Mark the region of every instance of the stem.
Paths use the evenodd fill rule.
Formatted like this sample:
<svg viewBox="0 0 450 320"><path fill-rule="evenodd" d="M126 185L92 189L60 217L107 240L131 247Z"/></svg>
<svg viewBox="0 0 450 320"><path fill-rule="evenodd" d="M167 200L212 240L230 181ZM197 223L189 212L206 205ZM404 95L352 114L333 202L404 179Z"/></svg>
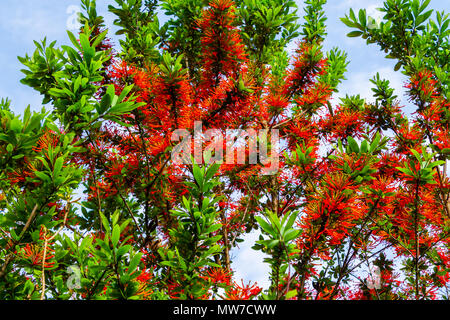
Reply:
<svg viewBox="0 0 450 320"><path fill-rule="evenodd" d="M414 219L414 223L415 245L415 292L416 300L419 300L419 276L420 278L419 269L419 240L418 227L419 195L419 184L417 181L415 191L415 200Z"/></svg>
<svg viewBox="0 0 450 320"><path fill-rule="evenodd" d="M46 234L44 234L45 241L44 244L44 251L42 261L42 275L41 279L42 285L42 290L40 299L43 300L45 299L45 290L46 286L45 279L45 262L47 250L48 240L46 237Z"/></svg>
<svg viewBox="0 0 450 320"><path fill-rule="evenodd" d="M88 295L86 299L86 300L90 300L91 297L93 293L94 293L98 286L101 281L105 275L108 269L106 268L105 268L102 274L99 279L95 282L94 287L90 290Z"/></svg>

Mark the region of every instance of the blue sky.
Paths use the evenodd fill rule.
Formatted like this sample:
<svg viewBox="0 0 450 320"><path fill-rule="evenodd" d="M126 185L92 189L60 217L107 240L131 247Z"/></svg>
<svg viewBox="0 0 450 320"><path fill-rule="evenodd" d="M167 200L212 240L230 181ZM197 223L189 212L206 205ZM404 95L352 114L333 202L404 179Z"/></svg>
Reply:
<svg viewBox="0 0 450 320"><path fill-rule="evenodd" d="M2 46L0 50L0 98L9 97L12 101L12 110L19 114L30 104L33 111L41 108L41 97L30 88L23 85L19 82L23 75L20 71L22 67L16 56L32 55L35 48L32 40L41 40L46 36L49 41L57 40L57 45L68 44L68 39L66 34L67 24L71 17L70 6L79 6L78 0L1 0L0 21L0 42ZM328 19L328 36L324 45L326 50L336 46L347 52L350 62L346 76L347 80L340 85L340 92L336 97L354 94L359 94L363 97L371 100L370 80L378 71L382 77L392 80L390 81L400 97L403 91L404 77L399 73L393 71L394 62L383 58L384 54L374 45L367 46L364 40L357 38L348 38L344 35L350 31L339 19L345 15L351 7L356 10L366 8L369 14L375 17L379 13L374 9L382 6L383 0L329 0L325 8ZM262 256L250 249L256 239L256 235L252 234L239 250L233 251L233 256L237 258L234 267L238 272L237 276L242 277L247 281L258 281L259 285L268 286L267 268L261 266ZM99 14L105 16L106 26L112 26L113 17L107 10L107 5L114 0L97 0ZM432 9L450 11L450 0L432 0L430 5ZM296 0L299 6L299 15L303 14L303 1Z"/></svg>

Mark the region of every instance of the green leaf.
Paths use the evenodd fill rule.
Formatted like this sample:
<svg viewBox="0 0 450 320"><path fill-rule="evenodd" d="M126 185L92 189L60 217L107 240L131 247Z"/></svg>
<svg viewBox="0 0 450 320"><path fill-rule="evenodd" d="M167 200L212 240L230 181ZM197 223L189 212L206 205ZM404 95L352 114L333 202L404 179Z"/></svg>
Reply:
<svg viewBox="0 0 450 320"><path fill-rule="evenodd" d="M137 267L140 262L142 255L142 253L137 253L137 254L133 256L132 260L130 262L127 272L129 274L133 273L136 269Z"/></svg>
<svg viewBox="0 0 450 320"><path fill-rule="evenodd" d="M144 103L141 103L135 104L132 102L124 102L116 105L110 109L109 108L108 113L115 114L121 114L128 113L140 106L144 105Z"/></svg>
<svg viewBox="0 0 450 320"><path fill-rule="evenodd" d="M74 46L80 51L82 51L82 49L80 45L75 37L72 32L71 32L67 30L67 35L68 33L69 38Z"/></svg>
<svg viewBox="0 0 450 320"><path fill-rule="evenodd" d="M421 157L419 153L414 149L411 149L411 151L419 163L420 161L421 163Z"/></svg>
<svg viewBox="0 0 450 320"><path fill-rule="evenodd" d="M118 257L120 257L127 253L128 253L131 248L131 245L124 245L122 246L118 249L116 254L117 254Z"/></svg>
<svg viewBox="0 0 450 320"><path fill-rule="evenodd" d="M379 134L377 131L377 133L372 143L371 142L369 153L373 153L377 148L380 142L381 138L380 132Z"/></svg>
<svg viewBox="0 0 450 320"><path fill-rule="evenodd" d="M98 46L101 42L102 41L104 40L107 34L108 30L107 30L103 32L96 36L96 37L93 43L92 42L92 47L94 47L94 48Z"/></svg>
<svg viewBox="0 0 450 320"><path fill-rule="evenodd" d="M205 180L206 182L210 180L216 173L219 169L221 164L215 163L208 168L206 173L205 176Z"/></svg>
<svg viewBox="0 0 450 320"><path fill-rule="evenodd" d="M116 224L117 225L114 225L112 234L111 239L111 241L114 247L118 247L117 246L120 236L120 226Z"/></svg>
<svg viewBox="0 0 450 320"><path fill-rule="evenodd" d="M60 172L63 166L64 159L61 157L60 157L55 161L53 173L54 176L58 176L58 175Z"/></svg>
<svg viewBox="0 0 450 320"><path fill-rule="evenodd" d="M105 229L107 232L108 233L112 232L111 231L109 224L109 222L105 216L101 213L100 212L101 221L102 219L102 224Z"/></svg>
<svg viewBox="0 0 450 320"><path fill-rule="evenodd" d="M100 115L104 113L111 105L113 98L115 94L115 90L114 85L109 85L106 92L104 96L103 96L98 109L97 111Z"/></svg>
<svg viewBox="0 0 450 320"><path fill-rule="evenodd" d="M265 220L258 216L255 216L255 219L263 230L267 233L275 237L277 235L272 226L265 221Z"/></svg>
<svg viewBox="0 0 450 320"><path fill-rule="evenodd" d="M127 85L129 86L125 86L122 91L118 98L118 101L122 102L125 99L132 89L134 85Z"/></svg>
<svg viewBox="0 0 450 320"><path fill-rule="evenodd" d="M351 19L345 18L340 18L341 21L347 26L351 28L356 27L359 25L355 23L350 20Z"/></svg>
<svg viewBox="0 0 450 320"><path fill-rule="evenodd" d="M288 231L293 226L295 221L297 217L297 213L293 212L289 218L288 222L286 223L285 227Z"/></svg>
<svg viewBox="0 0 450 320"><path fill-rule="evenodd" d="M419 13L422 13L428 6L431 0L425 0L422 4L419 9Z"/></svg>
<svg viewBox="0 0 450 320"><path fill-rule="evenodd" d="M216 231L220 229L223 226L220 224L216 224L211 226L202 233L211 233Z"/></svg>
<svg viewBox="0 0 450 320"><path fill-rule="evenodd" d="M50 180L50 179L48 175L43 172L37 171L36 170L35 174L38 178L45 182L51 181Z"/></svg>
<svg viewBox="0 0 450 320"><path fill-rule="evenodd" d="M438 161L433 162L428 165L428 168L433 168L437 166L439 166L445 164L445 161L440 160Z"/></svg>
<svg viewBox="0 0 450 320"><path fill-rule="evenodd" d="M422 15L418 16L415 22L416 27L420 25L430 17L433 12L433 10L430 10L428 11Z"/></svg>
<svg viewBox="0 0 450 320"><path fill-rule="evenodd" d="M297 294L297 290L294 289L294 290L289 291L286 295L285 297L286 299L290 299L296 296Z"/></svg>
<svg viewBox="0 0 450 320"><path fill-rule="evenodd" d="M355 141L353 137L349 136L348 139L348 143L351 151L355 153L359 153L360 150L358 145L356 141Z"/></svg>
<svg viewBox="0 0 450 320"><path fill-rule="evenodd" d="M367 23L366 18L366 11L364 9L360 9L359 12L358 17L359 15L359 20L361 24L363 27L364 28L365 28Z"/></svg>
<svg viewBox="0 0 450 320"><path fill-rule="evenodd" d="M196 164L194 164L193 167L193 175L195 180L200 187L201 189L203 185L203 176L201 168Z"/></svg>
<svg viewBox="0 0 450 320"><path fill-rule="evenodd" d="M275 240L271 240L264 243L266 243L266 247L270 249L274 248L275 246L279 245L279 243L280 241L276 239Z"/></svg>
<svg viewBox="0 0 450 320"><path fill-rule="evenodd" d="M412 172L408 168L396 167L396 169L400 171L409 176L413 176Z"/></svg>
<svg viewBox="0 0 450 320"><path fill-rule="evenodd" d="M361 31L353 31L349 33L348 32L347 37L358 37L362 35L364 33Z"/></svg>
<svg viewBox="0 0 450 320"><path fill-rule="evenodd" d="M287 230L284 234L283 237L286 242L292 241L294 239L300 234L300 230L290 229L291 230Z"/></svg>

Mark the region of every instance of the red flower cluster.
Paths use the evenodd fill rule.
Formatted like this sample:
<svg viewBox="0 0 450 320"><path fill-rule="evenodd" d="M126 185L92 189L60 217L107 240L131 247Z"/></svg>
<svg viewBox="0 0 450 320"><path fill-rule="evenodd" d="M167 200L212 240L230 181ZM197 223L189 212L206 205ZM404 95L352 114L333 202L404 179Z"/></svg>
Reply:
<svg viewBox="0 0 450 320"><path fill-rule="evenodd" d="M223 298L225 300L250 300L256 296L260 293L262 289L255 284L251 285L250 284L244 285L243 280L241 280L241 284L239 285L238 283L234 282L233 283L225 292L225 294Z"/></svg>

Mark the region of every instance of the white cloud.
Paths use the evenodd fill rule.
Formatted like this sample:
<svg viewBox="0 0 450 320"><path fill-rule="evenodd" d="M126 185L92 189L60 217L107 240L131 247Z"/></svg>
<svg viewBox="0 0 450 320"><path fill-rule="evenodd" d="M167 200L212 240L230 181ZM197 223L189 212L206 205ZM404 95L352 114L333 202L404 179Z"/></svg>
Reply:
<svg viewBox="0 0 450 320"><path fill-rule="evenodd" d="M263 262L265 255L259 251L256 251L251 248L258 239L260 233L253 231L244 237L244 241L236 248L231 251L232 261L232 268L235 272L235 280L239 283L241 278L244 280L244 284L251 282L252 283L256 281L259 287L266 289L270 286L270 282L269 278L270 268L268 264Z"/></svg>

